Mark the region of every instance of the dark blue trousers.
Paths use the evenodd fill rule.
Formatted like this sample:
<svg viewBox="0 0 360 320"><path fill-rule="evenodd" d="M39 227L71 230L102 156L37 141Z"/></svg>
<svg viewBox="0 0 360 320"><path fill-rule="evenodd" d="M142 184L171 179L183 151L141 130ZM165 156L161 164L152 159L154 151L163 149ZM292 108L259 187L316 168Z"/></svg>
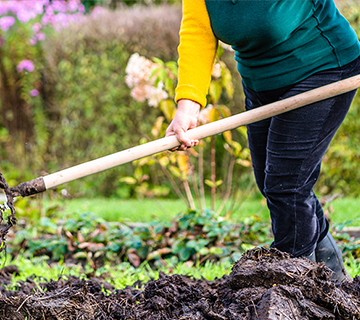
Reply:
<svg viewBox="0 0 360 320"><path fill-rule="evenodd" d="M322 101L264 120L248 125L248 139L256 181L259 189L266 198L271 217L274 240L272 246L296 256L309 255L315 248L317 243L323 239L328 231L328 224L319 201L313 191L313 187L319 176L322 159L334 135L344 119L347 113L355 93L353 91L348 93ZM275 90L256 92L244 86L245 100L246 109L248 110L286 98L360 73L360 57L354 61L342 67L319 72L296 84Z"/></svg>

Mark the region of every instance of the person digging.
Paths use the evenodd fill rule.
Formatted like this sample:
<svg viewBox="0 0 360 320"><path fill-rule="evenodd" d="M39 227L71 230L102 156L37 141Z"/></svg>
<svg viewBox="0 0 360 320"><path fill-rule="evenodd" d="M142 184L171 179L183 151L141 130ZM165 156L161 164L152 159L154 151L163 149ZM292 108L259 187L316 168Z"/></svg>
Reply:
<svg viewBox="0 0 360 320"><path fill-rule="evenodd" d="M199 110L206 105L206 97L219 41L231 45L234 50L238 70L242 78L246 110L251 110L360 73L360 46L356 33L337 9L333 0L294 1L272 0L268 1L226 0L182 0L183 16L180 30L179 59L179 73L175 99L178 105L177 111L166 132L166 137L175 135L181 145L172 150L185 150L198 144L198 139L189 139L186 134L188 130L196 127ZM333 278L342 281L351 279L344 266L342 256L329 230L329 226L313 188L319 176L322 159L333 137L346 115L356 91L352 91L316 103L247 125L247 133L253 168L257 185L267 202L271 217L274 240L271 246L297 257L305 257L313 261L322 262L333 271Z"/></svg>

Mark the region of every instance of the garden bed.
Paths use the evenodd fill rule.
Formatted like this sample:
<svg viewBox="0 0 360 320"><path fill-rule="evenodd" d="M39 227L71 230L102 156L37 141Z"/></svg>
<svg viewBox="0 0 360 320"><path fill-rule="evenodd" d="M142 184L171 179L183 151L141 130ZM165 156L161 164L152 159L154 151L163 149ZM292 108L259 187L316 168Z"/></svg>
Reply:
<svg viewBox="0 0 360 320"><path fill-rule="evenodd" d="M136 283L131 287L118 290L100 279L82 280L76 277L63 277L57 280L37 285L29 279L25 282L19 283L19 291L7 291L3 288L0 297L0 319L45 319L49 320L62 319L160 319L204 320L247 319L360 319L360 278L356 277L352 282L341 283L331 280L331 271L322 264L313 263L305 259L293 258L274 249L257 248L246 252L234 265L231 274L212 281L192 279L186 276L161 274L159 279L144 284ZM5 284L9 282L12 273L17 272L16 268L7 267L1 271L1 283Z"/></svg>

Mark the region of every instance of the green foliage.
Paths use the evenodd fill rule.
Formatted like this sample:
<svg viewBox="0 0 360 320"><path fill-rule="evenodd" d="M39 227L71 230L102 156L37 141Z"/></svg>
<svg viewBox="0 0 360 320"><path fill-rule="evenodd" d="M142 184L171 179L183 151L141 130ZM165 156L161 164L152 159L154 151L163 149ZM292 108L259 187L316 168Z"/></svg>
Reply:
<svg viewBox="0 0 360 320"><path fill-rule="evenodd" d="M180 261L190 261L201 264L207 261L222 261L233 262L237 260L244 251L257 245L268 242L270 237L268 225L255 216L249 218L244 222L235 224L231 221L219 217L209 210L197 211L190 210L175 217L171 223L154 222L131 225L122 223L108 222L91 213L73 214L60 219L52 217L49 211L46 216L35 211L22 212L21 222L9 236L7 248L7 252L15 256L20 252L26 257L47 255L52 261L66 261L71 258L87 262L94 269L101 267L106 261L110 263L130 262L135 267L146 261L154 265L166 265L165 260L169 263L175 265Z"/></svg>
<svg viewBox="0 0 360 320"><path fill-rule="evenodd" d="M60 34L49 42L48 58L51 62L47 75L53 86L51 106L52 118L45 122L49 133L46 149L39 153L46 155L43 165L50 172L125 149L138 144L141 136L150 131L158 113L145 104L134 101L130 96L130 92L125 83L125 69L131 53L141 46L141 50L151 56L155 51L171 45L162 52L163 57L175 54L177 37L174 32L168 31L169 37L163 40L160 33L169 29L168 23L173 23L175 27L179 22L178 9L166 7L145 9L137 8L104 13L98 17L89 17L80 25L76 25ZM127 188L122 184L119 189L119 177L129 174L131 169L130 165L116 168L100 174L73 183L77 189L90 194L101 194L107 196L119 193L124 196L131 196L132 188ZM158 48L154 49L154 43L149 41L158 32Z"/></svg>
<svg viewBox="0 0 360 320"><path fill-rule="evenodd" d="M17 266L19 270L19 274L14 274L11 280L11 284L6 286L6 290L18 290L21 286L23 282L31 281L37 285L37 289L41 291L41 283L59 279L66 279L71 276L75 276L84 279L89 279L93 277L100 277L105 281L111 284L117 289L122 289L128 286L132 286L136 283L140 286L139 282L144 284L151 280L155 280L159 278L159 273L170 274L177 274L191 276L197 279L206 279L211 281L231 272L231 263L213 263L208 261L201 266L188 263L190 262L173 264L169 261L164 265L153 268L146 262L142 264L137 268L133 267L129 262L123 262L115 265L106 263L95 271L89 264L82 265L81 263L68 265L61 261L54 263L49 260L46 256L36 257L31 256L27 258L21 255L16 256L13 260L9 254L5 257L0 257L0 266L5 267L11 265Z"/></svg>
<svg viewBox="0 0 360 320"><path fill-rule="evenodd" d="M112 12L104 10L100 15L90 15L84 18L81 23L75 24L48 38L43 46L24 47L29 40L31 26L21 26L29 35L18 32L14 29L9 31L14 39L4 48L6 56L13 57L14 62L8 67L13 69L17 62L31 55L37 69L31 75L31 80L20 86L28 93L30 86L30 82L38 88L41 94L30 101L27 96L23 98L29 103L34 103L34 107L25 109L31 111L27 118L32 120L30 127L31 134L24 134L25 138L33 137L31 143L25 144L23 139L19 139L4 129L0 131L1 157L0 167L4 168L5 158L17 168L18 183L24 182L24 176L18 173L31 172L33 177L41 175L45 172L52 172L137 145L141 137L149 131L158 114L145 104L136 102L130 96L130 92L125 83L125 69L130 55L136 50L150 57L156 55L165 59L175 59L181 14L179 7L164 6L159 8L154 7L123 9ZM109 195L120 194L129 197L131 190L122 184L119 189L118 176L130 174L131 166L123 166L74 183L76 190L96 194ZM9 48L15 48L23 57L18 57ZM25 121L21 121L21 126L25 128ZM151 41L156 36L157 42Z"/></svg>
<svg viewBox="0 0 360 320"><path fill-rule="evenodd" d="M76 275L100 275L112 269L110 279L120 286L130 285L137 280L148 280L148 277L156 277L159 271L172 273L205 275L209 279L228 270L230 265L241 257L242 253L256 246L269 245L271 241L269 223L260 219L256 216L249 216L241 222L236 222L219 217L210 210L189 210L177 216L170 222L156 222L131 224L108 222L89 212L67 215L59 219L54 215L58 210L55 206L43 214L24 198L24 202L17 202L17 209L19 213L19 223L9 234L7 241L7 254L6 263L27 263L21 269L36 274L38 269L51 268L42 276L56 278L59 274ZM347 222L336 225L332 231L335 239L339 243L348 264L353 268L360 255L360 240L342 232ZM39 268L29 269L30 260L37 264ZM118 274L128 275L128 281ZM212 266L219 266L214 269L214 273L210 272ZM0 261L4 261L5 257L1 256Z"/></svg>
<svg viewBox="0 0 360 320"><path fill-rule="evenodd" d="M32 96L31 91L38 90L41 85L41 75L43 68L43 58L40 44L30 45L29 40L33 35L32 26L34 22L39 22L39 17L34 21L26 23L20 23L16 18L14 25L7 31L0 31L0 65L0 155L0 163L2 168L7 168L10 172L11 178L19 179L23 179L27 177L26 166L23 162L27 160L34 144L36 137L36 129L34 128L36 117L31 114L36 114L39 100L37 96ZM20 63L27 60L29 66L35 68L19 69ZM18 171L14 172L12 165L18 166ZM50 30L45 29L48 34Z"/></svg>
<svg viewBox="0 0 360 320"><path fill-rule="evenodd" d="M359 189L360 173L358 169L360 161L359 131L360 123L360 93L358 92L348 113L342 125L339 129L324 158L323 163L319 189L323 193L338 193L345 194L348 196L359 196Z"/></svg>

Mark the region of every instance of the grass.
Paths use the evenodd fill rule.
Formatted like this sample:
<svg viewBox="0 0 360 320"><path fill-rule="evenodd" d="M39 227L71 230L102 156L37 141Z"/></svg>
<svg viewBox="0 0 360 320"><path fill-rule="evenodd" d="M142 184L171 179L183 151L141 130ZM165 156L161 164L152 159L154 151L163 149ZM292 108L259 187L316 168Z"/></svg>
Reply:
<svg viewBox="0 0 360 320"><path fill-rule="evenodd" d="M138 281L145 283L153 279L155 280L159 278L159 273L187 275L197 279L204 278L211 281L231 272L231 262L219 263L206 262L203 266L198 266L188 262L177 263L175 266L168 261L168 265L152 269L148 263L144 263L138 268L133 267L130 263L126 262L121 263L115 266L107 264L95 271L95 277L100 277L105 281L111 284L117 289L122 289L127 286L131 286ZM29 277L36 283L40 290L40 282L47 282L53 280L58 280L60 276L76 276L82 279L88 279L87 275L93 271L87 264L84 268L80 265L66 265L61 262L49 264L46 256L36 257L26 257L22 255L17 255L12 261L10 255L7 255L6 260L2 255L0 259L0 267L4 267L10 265L16 265L19 269L19 274L13 276L11 285L7 286L7 290L17 290L20 281L26 282Z"/></svg>
<svg viewBox="0 0 360 320"><path fill-rule="evenodd" d="M330 217L334 223L342 223L348 221L353 221L348 226L356 227L360 227L360 198L351 198L345 197L347 198L339 198L334 200L331 204L333 208L333 212Z"/></svg>
<svg viewBox="0 0 360 320"><path fill-rule="evenodd" d="M185 211L187 207L180 199L161 199L157 200L145 198L146 199L137 199L93 198L74 198L76 199L58 200L53 200L45 199L42 201L45 210L51 206L58 205L62 208L60 213L65 214L92 212L108 221L148 222L155 221L170 221L178 214ZM360 227L360 198L353 198L346 197L342 198L338 198L330 202L330 219L333 224L339 224L349 222L348 226L356 227ZM263 199L258 196L254 196L242 202L241 206L236 208L232 214L232 220L237 221L243 220L247 217L255 215L259 216L263 220L270 220L269 212ZM217 207L221 204L219 200ZM210 200L207 205L210 205Z"/></svg>
<svg viewBox="0 0 360 320"><path fill-rule="evenodd" d="M190 262L182 262L174 265L167 261L168 265L163 265L153 270L148 263L144 263L138 268L133 267L130 263L126 262L121 263L115 266L114 265L106 264L95 272L95 276L101 278L112 285L117 289L122 289L128 286L132 286L135 282L139 281L144 284L151 280L155 280L159 278L159 273L162 272L169 275L174 274L186 275L198 279L205 279L211 281L224 275L230 275L232 264L229 262L218 263L207 262L201 266L195 265ZM89 279L87 275L93 271L87 264L84 268L80 265L66 265L61 262L48 264L47 257L43 256L39 257L26 257L22 255L17 255L12 261L9 255L5 259L3 255L0 259L0 267L4 267L10 265L16 265L19 269L19 274L13 276L11 284L7 286L7 290L15 290L19 288L19 281L26 282L29 277L36 283L39 290L41 290L39 284L53 280L57 280L62 276L76 276L82 279ZM358 263L353 259L346 264L346 268L352 278L360 274L360 269Z"/></svg>
<svg viewBox="0 0 360 320"><path fill-rule="evenodd" d="M188 209L182 200L173 199L175 200L164 199L156 200L146 198L144 199L124 199L104 198L77 198L68 200L54 200L44 199L43 204L45 210L55 205L61 206L61 214L66 214L92 212L108 221L148 222L155 221L170 221L178 214ZM258 199L252 198L242 203L241 207L238 207L233 213L232 218L237 221L242 220L247 217L257 215L262 219L269 219L268 210L264 202Z"/></svg>

